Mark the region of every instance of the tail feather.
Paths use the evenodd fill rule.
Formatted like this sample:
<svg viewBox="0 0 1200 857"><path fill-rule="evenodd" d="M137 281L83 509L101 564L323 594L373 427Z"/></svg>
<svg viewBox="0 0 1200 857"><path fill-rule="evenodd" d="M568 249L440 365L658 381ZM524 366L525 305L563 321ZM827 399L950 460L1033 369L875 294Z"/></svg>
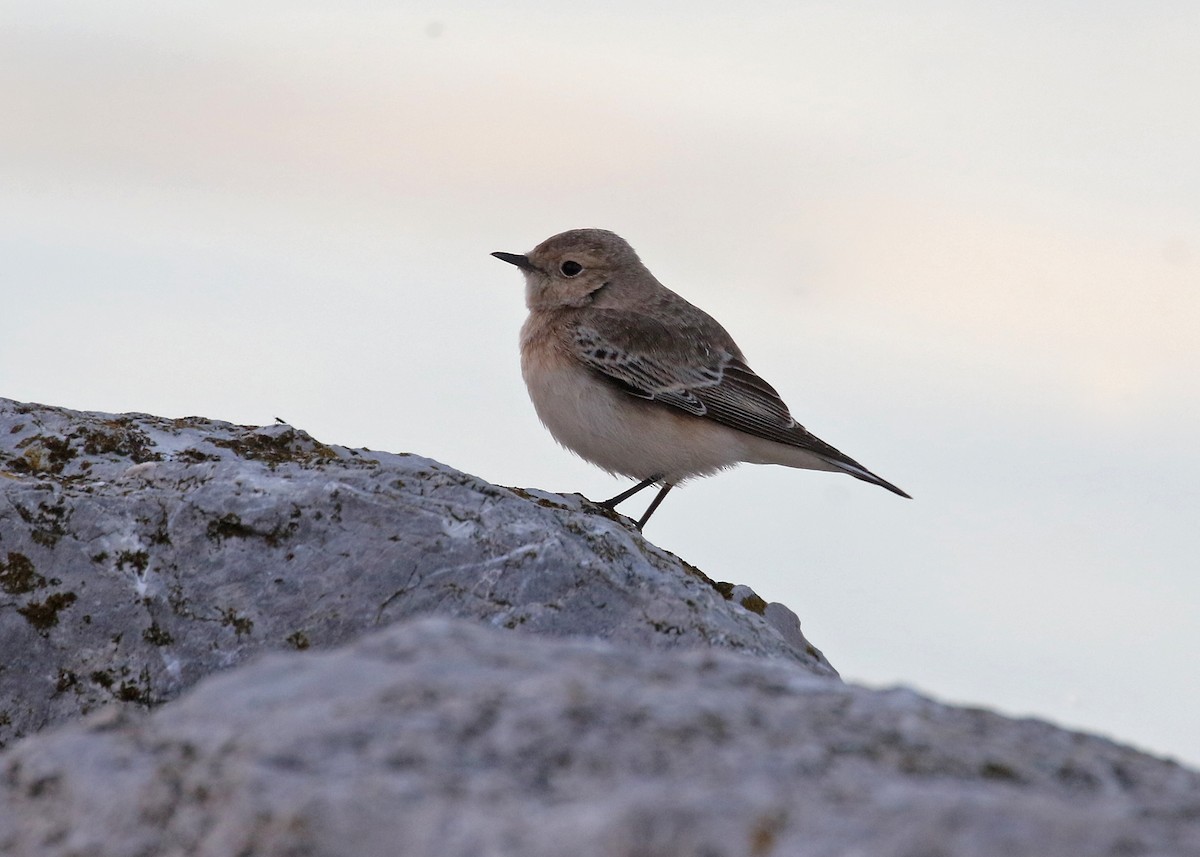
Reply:
<svg viewBox="0 0 1200 857"><path fill-rule="evenodd" d="M850 459L837 459L822 456L825 460L839 469L858 479L884 488L904 498L911 499L911 495Z"/></svg>

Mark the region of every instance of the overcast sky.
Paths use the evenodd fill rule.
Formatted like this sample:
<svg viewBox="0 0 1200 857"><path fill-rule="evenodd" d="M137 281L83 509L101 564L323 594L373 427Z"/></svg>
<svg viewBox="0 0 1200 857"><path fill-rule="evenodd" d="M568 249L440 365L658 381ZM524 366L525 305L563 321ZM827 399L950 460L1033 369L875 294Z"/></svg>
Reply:
<svg viewBox="0 0 1200 857"><path fill-rule="evenodd" d="M744 583L799 613L807 634L850 681L910 685L941 699L1052 719L1200 765L1199 621L1200 401L1200 6L1194 3L761 3L733 13L729 3L614 2L587 14L549 3L0 2L0 396L81 409L203 416L260 425L281 417L326 442L424 454L498 483L608 497L626 486L562 451L537 422L520 379L515 340L524 315L520 274L487 254L524 251L563 229L602 226L625 235L663 282L719 318L805 426L915 496L911 502L846 477L752 465L676 490L648 526L648 537L720 579Z"/></svg>

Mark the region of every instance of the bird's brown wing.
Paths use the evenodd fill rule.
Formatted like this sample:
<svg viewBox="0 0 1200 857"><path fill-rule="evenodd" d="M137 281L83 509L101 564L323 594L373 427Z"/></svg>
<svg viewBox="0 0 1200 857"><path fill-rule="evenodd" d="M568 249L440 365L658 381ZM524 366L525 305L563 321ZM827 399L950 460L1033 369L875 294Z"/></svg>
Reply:
<svg viewBox="0 0 1200 857"><path fill-rule="evenodd" d="M803 449L857 477L909 496L797 424L777 391L750 368L729 334L711 317L687 303L684 313L675 312L669 323L656 315L621 309L594 309L571 326L567 344L578 361L631 395L661 403L760 438Z"/></svg>

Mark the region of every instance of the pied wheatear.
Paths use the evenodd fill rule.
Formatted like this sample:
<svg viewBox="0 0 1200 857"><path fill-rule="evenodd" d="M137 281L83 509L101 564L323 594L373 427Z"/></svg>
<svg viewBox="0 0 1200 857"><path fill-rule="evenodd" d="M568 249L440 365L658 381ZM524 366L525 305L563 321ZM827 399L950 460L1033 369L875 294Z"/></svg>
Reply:
<svg viewBox="0 0 1200 857"><path fill-rule="evenodd" d="M663 486L636 525L641 529L672 487L689 478L708 475L741 462L768 464L846 473L905 497L910 496L798 425L774 388L753 372L731 336L713 318L658 282L624 238L604 229L577 229L554 235L526 255L496 252L494 256L523 270L529 315L521 331L521 370L538 416L559 443L609 472L639 480L637 485L600 505L611 508L653 483Z"/></svg>

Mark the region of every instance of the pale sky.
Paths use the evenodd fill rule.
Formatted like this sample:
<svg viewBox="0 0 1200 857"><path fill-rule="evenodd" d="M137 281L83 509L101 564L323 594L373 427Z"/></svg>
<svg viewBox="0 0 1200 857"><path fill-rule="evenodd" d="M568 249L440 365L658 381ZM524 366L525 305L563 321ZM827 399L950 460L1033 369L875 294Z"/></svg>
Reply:
<svg viewBox="0 0 1200 857"><path fill-rule="evenodd" d="M676 490L648 526L648 537L720 579L744 583L799 613L806 632L848 679L876 686L904 683L943 700L1035 715L1200 765L1198 514L1200 395L1200 6L1190 3L764 3L733 13L727 3L611 3L591 14L550 3L0 3L0 396L75 408L270 423L277 415L326 442L424 454L498 483L608 497L627 486L559 449L537 422L520 380L515 341L524 313L520 275L487 254L524 251L565 228L602 227L624 234L663 282L718 317L809 429L915 495L911 503L847 477L752 465Z"/></svg>

